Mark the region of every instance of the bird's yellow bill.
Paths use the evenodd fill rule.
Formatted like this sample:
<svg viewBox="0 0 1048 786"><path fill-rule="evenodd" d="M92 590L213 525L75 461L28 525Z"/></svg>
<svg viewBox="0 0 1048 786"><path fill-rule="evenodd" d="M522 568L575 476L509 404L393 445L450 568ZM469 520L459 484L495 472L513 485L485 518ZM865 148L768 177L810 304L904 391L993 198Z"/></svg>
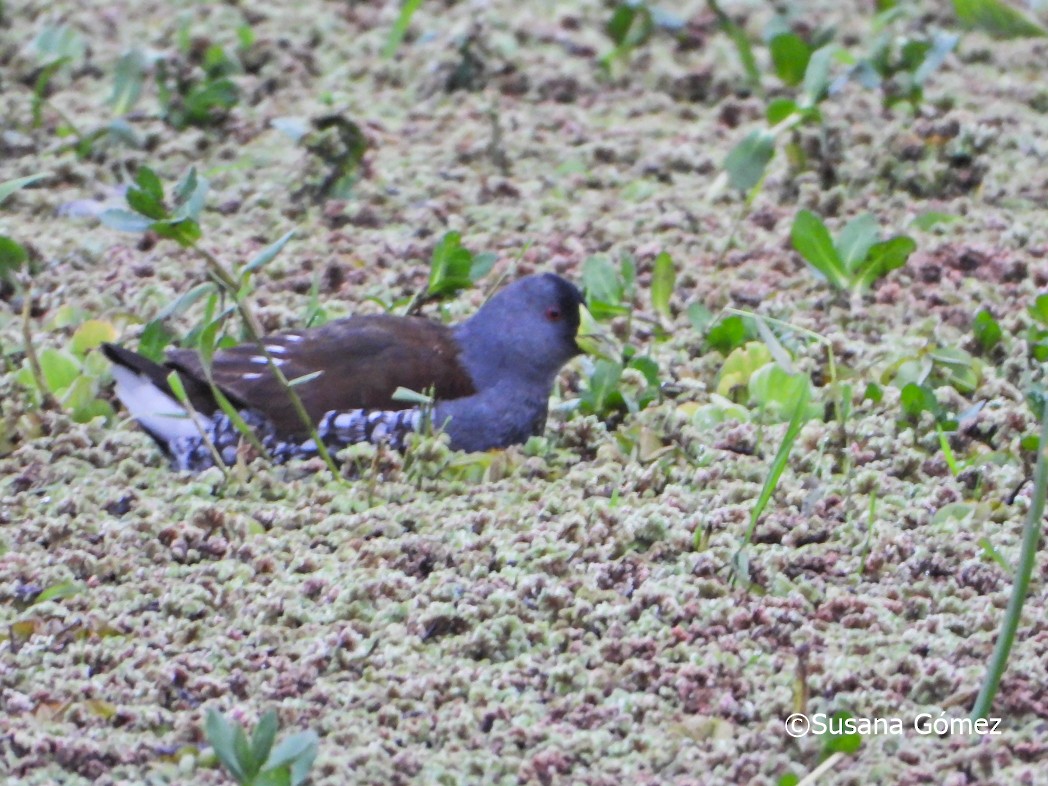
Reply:
<svg viewBox="0 0 1048 786"><path fill-rule="evenodd" d="M579 306L580 323L576 340L578 347L586 354L599 358L609 360L616 360L620 355L618 343L607 328L596 321L584 304Z"/></svg>

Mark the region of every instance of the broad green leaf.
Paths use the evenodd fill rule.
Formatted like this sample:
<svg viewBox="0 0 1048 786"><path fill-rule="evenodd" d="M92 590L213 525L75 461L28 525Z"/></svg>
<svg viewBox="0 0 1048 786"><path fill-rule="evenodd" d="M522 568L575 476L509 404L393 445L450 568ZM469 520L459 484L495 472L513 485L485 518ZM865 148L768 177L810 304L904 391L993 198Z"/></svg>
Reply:
<svg viewBox="0 0 1048 786"><path fill-rule="evenodd" d="M473 255L469 276L471 281L475 283L489 273L493 268L498 256L493 252L481 252Z"/></svg>
<svg viewBox="0 0 1048 786"><path fill-rule="evenodd" d="M830 84L830 69L833 58L838 54L837 46L826 45L812 53L805 72L804 83L804 92L807 104L813 106L824 99Z"/></svg>
<svg viewBox="0 0 1048 786"><path fill-rule="evenodd" d="M806 210L802 210L797 213L791 229L791 239L793 246L809 264L824 276L833 287L840 289L847 289L848 278L828 230L821 220L814 214Z"/></svg>
<svg viewBox="0 0 1048 786"><path fill-rule="evenodd" d="M587 306L595 319L603 319L626 314L629 310L625 302L625 288L621 275L607 257L600 255L594 255L584 260L582 272L582 281Z"/></svg>
<svg viewBox="0 0 1048 786"><path fill-rule="evenodd" d="M65 24L46 26L32 43L40 62L50 62L57 59L61 59L71 62L78 62L83 59L86 52L86 42L83 36L74 28Z"/></svg>
<svg viewBox="0 0 1048 786"><path fill-rule="evenodd" d="M810 380L804 375L790 374L776 362L771 362L757 369L750 378L747 387L750 407L758 407L768 419L774 422L789 420L792 415L798 393L796 385L805 384L810 385ZM810 403L805 415L806 420L817 416L821 407L816 403Z"/></svg>
<svg viewBox="0 0 1048 786"><path fill-rule="evenodd" d="M1043 325L1048 326L1048 293L1044 293L1037 296L1033 304L1028 308L1028 312L1033 319Z"/></svg>
<svg viewBox="0 0 1048 786"><path fill-rule="evenodd" d="M767 166L775 152L775 138L767 129L756 129L750 133L730 151L724 163L724 169L728 176L729 185L739 191L748 192L760 183L764 177Z"/></svg>
<svg viewBox="0 0 1048 786"><path fill-rule="evenodd" d="M1048 30L1002 0L953 0L953 6L958 19L964 26L981 30L991 35L1002 38L1043 37L1048 34Z"/></svg>
<svg viewBox="0 0 1048 786"><path fill-rule="evenodd" d="M811 49L801 37L791 31L776 36L769 41L769 49L776 73L783 82L790 86L798 85L803 81L812 53Z"/></svg>
<svg viewBox="0 0 1048 786"><path fill-rule="evenodd" d="M108 402L97 398L97 390L92 378L82 375L77 377L61 396L61 404L71 412L72 418L76 423L85 423L99 416L109 418L113 413L113 409Z"/></svg>
<svg viewBox="0 0 1048 786"><path fill-rule="evenodd" d="M852 274L866 258L872 246L879 241L880 232L878 220L870 213L864 213L851 220L841 231L834 246L845 270Z"/></svg>
<svg viewBox="0 0 1048 786"><path fill-rule="evenodd" d="M10 195L24 187L51 176L51 172L41 172L32 175L0 182L0 204L2 204Z"/></svg>
<svg viewBox="0 0 1048 786"><path fill-rule="evenodd" d="M237 731L241 731L238 726L216 711L212 709L207 712L205 723L205 733L218 759L238 782L244 783L246 779L246 774L237 755L235 742Z"/></svg>
<svg viewBox="0 0 1048 786"><path fill-rule="evenodd" d="M710 347L724 355L727 355L745 342L749 334L744 320L739 315L731 315L721 320L710 329L706 336L706 341Z"/></svg>
<svg viewBox="0 0 1048 786"><path fill-rule="evenodd" d="M119 60L115 68L113 90L108 100L109 104L116 115L121 116L131 111L136 103L141 93L146 73L145 57L140 50L134 49L124 54Z"/></svg>
<svg viewBox="0 0 1048 786"><path fill-rule="evenodd" d="M117 336L117 331L111 322L96 319L92 319L85 322L75 331L70 341L70 346L74 353L81 355L92 349L99 347L102 343L114 341Z"/></svg>
<svg viewBox="0 0 1048 786"><path fill-rule="evenodd" d="M427 291L430 296L447 296L472 285L470 275L474 256L461 245L461 235L457 232L452 231L445 234L434 248Z"/></svg>
<svg viewBox="0 0 1048 786"><path fill-rule="evenodd" d="M919 385L911 382L906 384L900 391L900 406L905 416L915 422L923 411L927 411L937 418L939 410L938 401L933 391L925 385Z"/></svg>
<svg viewBox="0 0 1048 786"><path fill-rule="evenodd" d="M874 282L891 271L903 266L916 248L916 242L908 236L897 236L874 245L869 250L865 262L861 264L855 272L856 276L853 280L852 285L854 289L864 290L869 288Z"/></svg>
<svg viewBox="0 0 1048 786"><path fill-rule="evenodd" d="M76 359L66 352L49 347L39 353L39 360L45 383L51 393L58 393L66 389L80 374L80 366Z"/></svg>
<svg viewBox="0 0 1048 786"><path fill-rule="evenodd" d="M244 268L241 275L242 279L251 273L255 272L274 259L280 252L295 233L295 230L290 230L276 241L268 246L256 255Z"/></svg>
<svg viewBox="0 0 1048 786"><path fill-rule="evenodd" d="M767 106L765 115L769 126L775 126L782 122L799 111L798 104L794 100L786 98L779 98L769 102Z"/></svg>
<svg viewBox="0 0 1048 786"><path fill-rule="evenodd" d="M7 279L24 265L28 258L28 253L24 247L10 237L0 235L0 280Z"/></svg>
<svg viewBox="0 0 1048 786"><path fill-rule="evenodd" d="M141 166L136 173L135 182L138 188L158 203L163 203L164 197L163 186L159 178L153 170L148 167Z"/></svg>
<svg viewBox="0 0 1048 786"><path fill-rule="evenodd" d="M153 221L164 220L167 216L167 211L163 204L150 193L143 189L130 188L126 194L126 201L133 211Z"/></svg>
<svg viewBox="0 0 1048 786"><path fill-rule="evenodd" d="M676 272L672 258L668 252L662 252L655 258L651 282L651 294L652 306L655 312L668 319L672 318L670 307L670 299L674 289L676 280Z"/></svg>
<svg viewBox="0 0 1048 786"><path fill-rule="evenodd" d="M750 378L760 368L772 362L771 353L763 343L758 341L751 341L731 352L725 359L720 371L715 391L718 395L729 397L738 388L747 389Z"/></svg>
<svg viewBox="0 0 1048 786"><path fill-rule="evenodd" d="M862 737L857 731L848 733L829 733L823 736L823 753L827 756L834 753L853 754L859 750L862 744ZM842 728L844 720L851 717L850 713L840 712L834 714L836 728Z"/></svg>

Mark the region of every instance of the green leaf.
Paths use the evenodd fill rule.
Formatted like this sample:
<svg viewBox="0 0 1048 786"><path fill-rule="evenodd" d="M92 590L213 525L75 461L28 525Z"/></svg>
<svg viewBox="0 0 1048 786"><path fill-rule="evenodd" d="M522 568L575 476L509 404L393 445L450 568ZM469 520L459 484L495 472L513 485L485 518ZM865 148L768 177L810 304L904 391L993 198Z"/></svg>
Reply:
<svg viewBox="0 0 1048 786"><path fill-rule="evenodd" d="M382 58L389 59L394 57L406 34L413 16L421 5L422 0L403 0L398 17L390 31L382 51Z"/></svg>
<svg viewBox="0 0 1048 786"><path fill-rule="evenodd" d="M801 37L791 31L776 36L769 41L769 50L776 73L787 86L794 86L800 84L804 78L812 53L811 49Z"/></svg>
<svg viewBox="0 0 1048 786"><path fill-rule="evenodd" d="M827 45L813 52L809 60L804 79L804 92L807 104L813 106L824 99L830 84L830 72L831 62L838 52L838 47Z"/></svg>
<svg viewBox="0 0 1048 786"><path fill-rule="evenodd" d="M708 0L708 6L717 18L718 23L732 41L737 51L750 87L759 95L763 94L761 83L761 73L745 30L734 21L728 14L724 12L715 0Z"/></svg>
<svg viewBox="0 0 1048 786"><path fill-rule="evenodd" d="M771 100L767 106L765 115L767 121L770 126L775 126L782 122L799 111L798 105L795 100L784 98Z"/></svg>
<svg viewBox="0 0 1048 786"><path fill-rule="evenodd" d="M134 49L124 54L117 62L114 72L114 81L113 90L108 101L115 115L122 116L131 111L140 96L146 73L145 57L140 50Z"/></svg>
<svg viewBox="0 0 1048 786"><path fill-rule="evenodd" d="M240 728L215 710L211 709L207 713L205 724L205 734L214 751L216 756L236 780L241 783L245 782L245 772L237 755L235 743L237 730L243 733Z"/></svg>
<svg viewBox="0 0 1048 786"><path fill-rule="evenodd" d="M934 211L927 211L920 214L913 220L912 225L916 228L923 231L927 231L939 224L944 224L955 223L961 221L961 217L957 215Z"/></svg>
<svg viewBox="0 0 1048 786"><path fill-rule="evenodd" d="M648 40L652 34L654 27L650 9L644 3L633 0L633 2L622 2L617 5L605 28L607 34L618 48L625 49L635 48Z"/></svg>
<svg viewBox="0 0 1048 786"><path fill-rule="evenodd" d="M938 419L939 405L934 392L926 386L916 384L911 382L906 384L900 392L900 406L906 418L915 422L923 411L927 411Z"/></svg>
<svg viewBox="0 0 1048 786"><path fill-rule="evenodd" d="M493 268L498 258L497 254L493 252L482 252L474 254L470 269L469 277L473 284L488 274Z"/></svg>
<svg viewBox="0 0 1048 786"><path fill-rule="evenodd" d="M580 408L584 413L602 415L617 408L617 404L622 401L621 395L617 395L623 368L620 363L602 359L595 362L593 372L590 376L586 388L580 397Z"/></svg>
<svg viewBox="0 0 1048 786"><path fill-rule="evenodd" d="M808 417L808 406L811 387L811 380L805 375L801 374L794 377L782 397L792 403L790 420L767 474L759 495L751 511L750 520L743 545L750 543L758 521L770 500L786 467L792 447Z"/></svg>
<svg viewBox="0 0 1048 786"><path fill-rule="evenodd" d="M176 186L173 196L174 204L170 220L176 222L186 219L197 222L204 206L209 187L209 182L206 178L197 175L195 167L191 167Z"/></svg>
<svg viewBox="0 0 1048 786"><path fill-rule="evenodd" d="M23 246L9 237L0 235L0 280L8 279L25 264L28 259L28 253Z"/></svg>
<svg viewBox="0 0 1048 786"><path fill-rule="evenodd" d="M1048 34L1048 30L1019 11L1011 7L1002 0L953 0L954 11L962 25L981 30L993 36L1004 38L1033 37L1043 37Z"/></svg>
<svg viewBox="0 0 1048 786"><path fill-rule="evenodd" d="M277 240L258 253L243 269L241 273L242 280L252 273L258 270L271 261L276 257L295 233L295 230L290 230Z"/></svg>
<svg viewBox="0 0 1048 786"><path fill-rule="evenodd" d="M626 298L626 287L621 272L616 270L611 261L603 255L594 255L584 260L582 272L582 283L586 298L586 305L595 319L606 319L629 314L630 307L624 302Z"/></svg>
<svg viewBox="0 0 1048 786"><path fill-rule="evenodd" d="M0 205L12 194L24 187L51 176L51 172L41 172L32 175L0 182Z"/></svg>
<svg viewBox="0 0 1048 786"><path fill-rule="evenodd" d="M983 308L978 312L973 320L972 330L975 337L984 352L989 352L1002 340L1003 332L999 324L993 317L987 308Z"/></svg>
<svg viewBox="0 0 1048 786"><path fill-rule="evenodd" d="M733 315L723 319L711 328L706 337L706 341L711 348L725 355L744 344L749 335L745 322L739 315Z"/></svg>
<svg viewBox="0 0 1048 786"><path fill-rule="evenodd" d="M75 358L63 351L48 347L39 354L39 360L45 383L50 391L57 394L64 390L75 381L81 372L80 365Z"/></svg>
<svg viewBox="0 0 1048 786"><path fill-rule="evenodd" d="M117 231L135 233L142 233L146 231L153 225L153 221L137 213L121 209L106 209L99 217L102 224Z"/></svg>
<svg viewBox="0 0 1048 786"><path fill-rule="evenodd" d="M32 43L40 61L47 62L57 59L62 59L72 62L78 62L83 59L86 52L86 43L84 37L74 28L65 24L46 26Z"/></svg>
<svg viewBox="0 0 1048 786"><path fill-rule="evenodd" d="M148 167L142 166L137 170L135 181L138 188L158 203L162 203L164 199L163 187L159 178L153 170Z"/></svg>
<svg viewBox="0 0 1048 786"><path fill-rule="evenodd" d="M879 224L876 218L870 213L864 213L850 221L841 231L834 245L845 270L852 274L866 258L871 247L878 242L880 233Z"/></svg>
<svg viewBox="0 0 1048 786"><path fill-rule="evenodd" d="M821 220L814 214L806 210L802 210L797 213L791 229L791 239L793 246L809 264L824 276L833 287L840 289L847 289L848 277L829 232Z"/></svg>
<svg viewBox="0 0 1048 786"><path fill-rule="evenodd" d="M1034 320L1043 325L1048 326L1048 293L1041 293L1035 300L1032 306L1028 307L1028 312Z"/></svg>
<svg viewBox="0 0 1048 786"><path fill-rule="evenodd" d="M458 232L450 231L443 236L434 249L431 262L429 282L427 289L428 295L439 297L447 296L472 285L471 275L473 255L461 245L461 237Z"/></svg>
<svg viewBox="0 0 1048 786"><path fill-rule="evenodd" d="M291 769L291 786L298 786L306 780L309 770L317 755L319 739L317 734L310 730L291 735L282 740L272 751L264 767L266 771L288 765Z"/></svg>
<svg viewBox="0 0 1048 786"><path fill-rule="evenodd" d="M668 252L662 252L655 258L651 282L651 294L652 306L655 312L668 319L672 318L670 307L670 299L676 283L676 272L672 258Z"/></svg>
<svg viewBox="0 0 1048 786"><path fill-rule="evenodd" d="M84 591L85 585L79 582L69 580L52 585L43 591L34 598L31 605L35 605L54 600L60 600L71 597Z"/></svg>
<svg viewBox="0 0 1048 786"><path fill-rule="evenodd" d="M759 184L765 176L765 171L775 152L775 137L765 129L756 129L750 133L730 151L724 163L724 169L728 175L729 186L746 193Z"/></svg>
<svg viewBox="0 0 1048 786"><path fill-rule="evenodd" d="M144 190L131 188L126 192L126 200L128 204L134 212L153 221L162 220L167 217L167 211L161 202L157 200L149 193Z"/></svg>
<svg viewBox="0 0 1048 786"><path fill-rule="evenodd" d="M187 219L176 221L163 221L152 224L151 229L160 237L173 240L183 247L190 247L203 235L197 221Z"/></svg>
<svg viewBox="0 0 1048 786"><path fill-rule="evenodd" d="M862 736L856 732L848 733L830 733L824 736L823 743L823 751L824 755L839 753L848 755L856 753L862 745ZM831 725L840 729L843 721L852 717L849 713L839 712L834 714Z"/></svg>
<svg viewBox="0 0 1048 786"><path fill-rule="evenodd" d="M881 278L889 272L903 266L916 248L916 243L910 236L898 236L876 244L870 248L866 259L855 272L856 276L852 283L853 288L863 290L867 289L875 281Z"/></svg>
<svg viewBox="0 0 1048 786"><path fill-rule="evenodd" d="M738 389L746 389L753 374L762 367L772 362L772 356L766 345L759 341L751 341L731 352L725 359L720 371L715 391L719 396L729 397Z"/></svg>
<svg viewBox="0 0 1048 786"><path fill-rule="evenodd" d="M278 728L278 720L276 711L270 709L260 719L252 735L250 746L250 756L252 764L252 769L248 775L253 776L259 772L271 753Z"/></svg>
<svg viewBox="0 0 1048 786"><path fill-rule="evenodd" d="M82 355L92 349L99 347L102 343L114 341L118 334L112 323L104 320L93 319L85 322L77 328L70 340L70 347L75 354Z"/></svg>

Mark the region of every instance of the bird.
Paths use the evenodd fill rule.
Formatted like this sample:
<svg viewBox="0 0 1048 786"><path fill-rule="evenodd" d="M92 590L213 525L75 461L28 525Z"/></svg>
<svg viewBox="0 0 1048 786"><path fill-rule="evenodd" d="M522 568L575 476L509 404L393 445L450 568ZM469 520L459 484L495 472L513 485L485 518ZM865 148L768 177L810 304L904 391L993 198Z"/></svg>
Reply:
<svg viewBox="0 0 1048 786"><path fill-rule="evenodd" d="M451 327L417 316L371 315L346 317L319 327L268 334L257 342L248 342L215 351L207 367L196 349L169 349L162 364L117 344L105 343L101 349L111 362L117 398L170 459L175 470L200 471L221 462L230 466L236 462L243 435L215 398L217 388L252 430L269 455L278 462L318 455L312 430L331 452L358 442L384 443L403 450L408 435L432 425L449 435L451 449L478 452L522 443L544 431L553 384L562 367L582 351L577 341L584 298L576 285L552 272L524 277L496 292L471 318ZM307 427L270 364L275 364L293 385L311 422ZM400 387L430 395L428 406L393 396ZM184 397L176 396L167 380L172 371L178 374Z"/></svg>

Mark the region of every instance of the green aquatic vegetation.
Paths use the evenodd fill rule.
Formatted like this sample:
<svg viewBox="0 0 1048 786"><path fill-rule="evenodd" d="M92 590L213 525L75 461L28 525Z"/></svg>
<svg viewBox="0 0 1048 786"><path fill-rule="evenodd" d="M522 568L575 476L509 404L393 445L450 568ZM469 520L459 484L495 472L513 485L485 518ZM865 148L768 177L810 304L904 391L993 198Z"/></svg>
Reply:
<svg viewBox="0 0 1048 786"><path fill-rule="evenodd" d="M608 353L589 363L585 382L576 405L579 412L605 418L628 412L635 413L661 399L661 373L658 363L633 342L632 328L636 313L634 303L637 296L635 261L625 254L617 267L605 256L592 256L584 262L582 280L588 312L596 322L625 318L627 339L614 357ZM653 274L649 301L657 318L652 324L652 342L663 340L667 334L659 320L670 319L670 299L676 280L675 267L669 254L660 254L653 264ZM584 325L579 333L588 332Z"/></svg>
<svg viewBox="0 0 1048 786"><path fill-rule="evenodd" d="M209 710L205 721L205 734L217 757L233 779L242 786L298 786L306 781L317 754L319 739L315 731L299 732L286 737L275 745L278 728L277 713L272 710L265 713L260 719L249 739L243 727L214 710Z"/></svg>
<svg viewBox="0 0 1048 786"><path fill-rule="evenodd" d="M791 230L791 241L794 248L833 288L856 295L868 290L873 283L904 264L916 248L916 242L908 235L897 235L882 241L878 221L871 213L865 213L855 218L845 225L836 238L832 238L824 222L811 211L801 210L796 215Z"/></svg>

